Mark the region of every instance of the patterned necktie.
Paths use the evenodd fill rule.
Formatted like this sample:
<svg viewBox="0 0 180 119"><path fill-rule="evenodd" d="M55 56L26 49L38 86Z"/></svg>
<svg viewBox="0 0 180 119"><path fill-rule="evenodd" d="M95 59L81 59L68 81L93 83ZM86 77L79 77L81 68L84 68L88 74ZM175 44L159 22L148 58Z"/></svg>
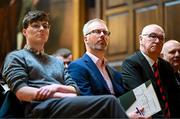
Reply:
<svg viewBox="0 0 180 119"><path fill-rule="evenodd" d="M113 93L114 95L114 91L112 83L107 71L106 72L106 67L104 59L102 60L99 59L97 62L97 65L104 79L105 80L108 87L112 95Z"/></svg>
<svg viewBox="0 0 180 119"><path fill-rule="evenodd" d="M154 76L156 80L155 81L158 88L159 94L160 92L160 97L161 97L163 105L162 104L163 112L163 113L166 118L170 118L170 114L169 107L167 99L165 90L160 79L158 68L158 64L156 63L153 64Z"/></svg>

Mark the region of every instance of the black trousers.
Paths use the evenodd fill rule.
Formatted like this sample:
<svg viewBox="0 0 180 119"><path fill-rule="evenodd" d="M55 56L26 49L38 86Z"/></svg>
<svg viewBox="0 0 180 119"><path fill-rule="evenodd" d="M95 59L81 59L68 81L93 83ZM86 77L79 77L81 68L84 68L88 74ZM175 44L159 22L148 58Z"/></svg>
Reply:
<svg viewBox="0 0 180 119"><path fill-rule="evenodd" d="M75 97L57 98L49 99L43 102L42 102L33 108L33 110L27 116L27 117L38 118L58 118L56 117L63 118L103 118L127 118L127 114L126 116L124 109L121 106L119 100L115 97L111 95L104 95L100 96L79 96Z"/></svg>

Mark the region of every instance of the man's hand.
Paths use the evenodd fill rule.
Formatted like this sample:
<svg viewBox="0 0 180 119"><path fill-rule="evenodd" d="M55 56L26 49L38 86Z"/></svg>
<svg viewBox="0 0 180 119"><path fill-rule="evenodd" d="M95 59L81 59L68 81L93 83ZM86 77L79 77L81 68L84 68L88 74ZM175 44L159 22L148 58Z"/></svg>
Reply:
<svg viewBox="0 0 180 119"><path fill-rule="evenodd" d="M36 96L36 100L44 100L50 98L57 98L68 97L72 97L77 96L76 92L74 88L75 87L70 86L66 86L57 84L54 84L50 85L44 86L38 89Z"/></svg>
<svg viewBox="0 0 180 119"><path fill-rule="evenodd" d="M146 117L143 115L144 108L142 108L141 109L137 111L137 110L136 111L132 112L127 115L129 116L129 119L151 119L152 117ZM140 111L139 113L138 111ZM141 113L140 113L141 112Z"/></svg>

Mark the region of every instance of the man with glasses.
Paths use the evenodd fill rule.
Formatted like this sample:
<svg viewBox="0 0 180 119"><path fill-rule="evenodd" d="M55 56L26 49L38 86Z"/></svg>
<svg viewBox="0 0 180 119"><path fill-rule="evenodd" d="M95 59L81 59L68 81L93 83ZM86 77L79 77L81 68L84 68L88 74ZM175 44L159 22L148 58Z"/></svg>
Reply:
<svg viewBox="0 0 180 119"><path fill-rule="evenodd" d="M119 73L114 69L108 65L105 57L105 53L107 49L109 43L110 37L110 33L104 21L99 19L95 19L88 21L84 26L83 30L85 47L86 47L86 52L81 58L70 63L68 70L71 76L76 82L80 89L80 95L95 95L110 94L114 95L118 97L119 96L125 92L125 89L122 84L121 74Z"/></svg>
<svg viewBox="0 0 180 119"><path fill-rule="evenodd" d="M23 33L26 39L26 45L23 49L18 51L14 51L8 54L5 61L2 74L10 89L22 103L25 108L25 117L36 118L83 118L95 118L99 117L104 118L127 118L127 117L119 102L115 97L111 96L76 96L79 94L79 90L75 82L71 78L67 71L64 67L63 61L49 55L44 52L44 46L48 39L50 27L48 15L42 11L31 11L26 14L23 20Z"/></svg>
<svg viewBox="0 0 180 119"><path fill-rule="evenodd" d="M105 57L105 53L107 49L109 43L110 37L110 33L104 21L96 18L89 21L84 25L83 29L84 41L86 49L86 53L80 58L76 60L71 62L68 67L68 70L71 76L76 82L80 89L80 95L86 96L87 95L113 95L117 97L118 97L123 94L126 90L123 85L122 80L121 74L107 64L107 61ZM141 118L141 119L145 118L144 116L140 115L135 111L127 115L131 118Z"/></svg>
<svg viewBox="0 0 180 119"><path fill-rule="evenodd" d="M173 70L169 63L160 58L159 59L160 54L163 44L165 38L165 34L163 29L159 26L155 24L151 24L144 27L140 36L139 35L140 50L129 57L123 61L122 67L122 71L123 81L128 88L131 89L135 88L145 82L149 80L151 80L154 88L159 100L162 109L163 110L152 117L168 118L171 117L175 117L173 110L175 105L173 101L174 96L173 91L175 91L175 84L174 79Z"/></svg>

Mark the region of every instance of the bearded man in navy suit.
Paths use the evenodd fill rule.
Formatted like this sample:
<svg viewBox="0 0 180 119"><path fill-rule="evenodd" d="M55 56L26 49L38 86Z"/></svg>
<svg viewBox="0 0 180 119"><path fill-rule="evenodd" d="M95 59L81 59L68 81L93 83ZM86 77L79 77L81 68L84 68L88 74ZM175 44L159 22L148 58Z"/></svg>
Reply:
<svg viewBox="0 0 180 119"><path fill-rule="evenodd" d="M80 94L83 95L95 95L112 94L116 96L117 97L121 95L125 92L125 88L122 84L122 79L121 74L107 64L107 61L105 57L105 53L109 43L110 39L110 33L104 21L99 19L95 19L88 21L84 26L83 31L84 37L84 41L86 48L86 53L79 59L74 61L69 65L68 69L71 76L76 82L80 89ZM99 65L99 61L101 61L104 66L105 71L103 71Z"/></svg>

